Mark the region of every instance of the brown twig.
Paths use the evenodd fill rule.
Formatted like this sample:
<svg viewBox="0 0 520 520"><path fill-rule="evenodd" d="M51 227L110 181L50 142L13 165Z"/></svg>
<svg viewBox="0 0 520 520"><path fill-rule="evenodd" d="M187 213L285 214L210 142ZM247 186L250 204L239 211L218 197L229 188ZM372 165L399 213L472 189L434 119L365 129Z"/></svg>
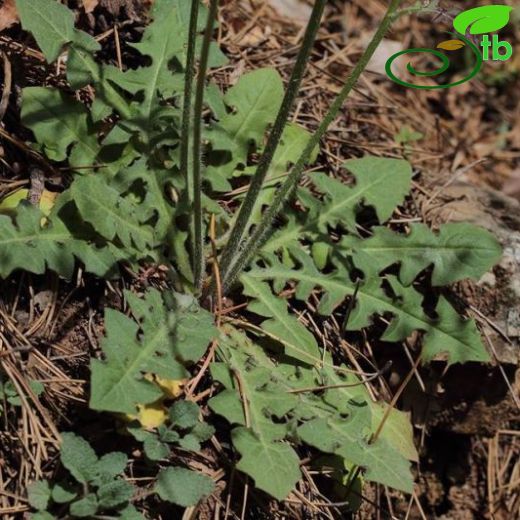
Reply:
<svg viewBox="0 0 520 520"><path fill-rule="evenodd" d="M3 60L4 82L1 100L0 101L0 123L3 119L7 110L12 86L12 70L10 61L5 53L1 51L1 55Z"/></svg>

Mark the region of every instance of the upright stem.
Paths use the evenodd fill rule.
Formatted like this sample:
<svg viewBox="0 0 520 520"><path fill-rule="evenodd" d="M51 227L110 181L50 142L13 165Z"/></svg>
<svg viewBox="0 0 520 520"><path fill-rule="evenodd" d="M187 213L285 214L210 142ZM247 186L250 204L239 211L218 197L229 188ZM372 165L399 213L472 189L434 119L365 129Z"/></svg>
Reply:
<svg viewBox="0 0 520 520"><path fill-rule="evenodd" d="M189 148L191 121L191 108L192 88L195 71L195 53L197 30L197 24L200 0L192 0L191 7L188 37L187 56L185 72L184 93L181 132L180 155L180 163L181 173L185 176L188 198L191 198L191 192L193 184L193 179L189 169Z"/></svg>
<svg viewBox="0 0 520 520"><path fill-rule="evenodd" d="M292 108L297 97L307 62L319 28L326 0L315 0L314 5L295 64L290 77L283 101L268 139L265 149L254 174L244 200L241 206L235 223L226 246L222 254L221 267L221 273L225 277L234 256L240 249L240 244L246 231L249 220L278 146Z"/></svg>
<svg viewBox="0 0 520 520"><path fill-rule="evenodd" d="M202 177L201 173L202 167L201 141L202 123L202 115L204 96L206 74L210 47L218 5L218 0L210 0L209 12L203 40L199 64L195 96L194 110L193 139L193 195L194 209L193 213L194 217L194 276L196 288L200 289L205 266L204 249L203 224L202 199Z"/></svg>
<svg viewBox="0 0 520 520"><path fill-rule="evenodd" d="M297 185L303 174L304 169L310 158L313 151L318 144L330 125L335 119L341 107L355 85L389 28L394 18L395 13L402 0L392 0L380 25L362 56L314 134L310 138L302 154L291 170L285 182L277 192L273 202L264 215L261 222L250 239L246 243L227 272L223 279L223 290L227 291L241 272L251 260L268 237L271 229L272 223L283 207L286 198Z"/></svg>

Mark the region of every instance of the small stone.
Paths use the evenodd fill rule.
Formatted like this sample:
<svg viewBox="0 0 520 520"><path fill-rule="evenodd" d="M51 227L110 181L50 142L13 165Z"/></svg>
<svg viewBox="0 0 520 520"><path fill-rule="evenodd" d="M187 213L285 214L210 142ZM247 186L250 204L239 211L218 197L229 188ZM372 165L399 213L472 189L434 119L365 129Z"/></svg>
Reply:
<svg viewBox="0 0 520 520"><path fill-rule="evenodd" d="M496 284L496 277L492 272L488 272L483 275L478 282L478 285L486 285L490 287L494 287Z"/></svg>

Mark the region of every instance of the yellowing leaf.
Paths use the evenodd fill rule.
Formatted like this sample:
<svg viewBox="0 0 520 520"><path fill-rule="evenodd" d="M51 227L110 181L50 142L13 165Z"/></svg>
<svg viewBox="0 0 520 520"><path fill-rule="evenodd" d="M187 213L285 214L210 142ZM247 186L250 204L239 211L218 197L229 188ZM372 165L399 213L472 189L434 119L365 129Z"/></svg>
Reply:
<svg viewBox="0 0 520 520"><path fill-rule="evenodd" d="M124 415L124 419L130 421L138 420L142 427L149 429L156 428L164 424L167 418L167 410L163 405L161 400L154 403L146 405L137 405L138 410L138 414L128 414Z"/></svg>
<svg viewBox="0 0 520 520"><path fill-rule="evenodd" d="M189 379L167 379L161 378L150 373L147 373L143 376L146 380L157 383L165 396L150 404L137 404L138 414L125 414L121 417L125 420L129 422L137 420L143 428L151 429L159 427L166 422L168 415L167 410L163 404L164 399L173 399L179 397L183 392L183 388Z"/></svg>
<svg viewBox="0 0 520 520"><path fill-rule="evenodd" d="M50 213L56 201L58 195L57 193L48 191L49 190L44 190L41 197L39 206L42 211L43 215L49 216Z"/></svg>
<svg viewBox="0 0 520 520"><path fill-rule="evenodd" d="M182 394L182 390L188 380L186 378L177 380L175 379L167 379L154 375L150 373L146 373L144 377L149 381L155 382L160 387L164 394L164 398L169 399L173 399L178 397Z"/></svg>
<svg viewBox="0 0 520 520"><path fill-rule="evenodd" d="M0 203L0 214L11 216L16 216L16 209L22 200L27 200L29 189L20 189L5 197ZM41 211L45 216L49 215L55 203L58 194L47 190L44 190L40 199L39 207Z"/></svg>
<svg viewBox="0 0 520 520"><path fill-rule="evenodd" d="M179 397L183 392L183 388L187 382L187 379L175 380L170 380L157 377L155 379L157 383L164 393L165 398L171 399Z"/></svg>
<svg viewBox="0 0 520 520"><path fill-rule="evenodd" d="M28 189L20 189L5 197L0 203L0 214L2 214L10 216L14 216L16 212L16 208L21 201L27 199Z"/></svg>
<svg viewBox="0 0 520 520"><path fill-rule="evenodd" d="M447 40L438 44L437 47L444 50L451 51L457 50L465 46L464 42L460 40Z"/></svg>

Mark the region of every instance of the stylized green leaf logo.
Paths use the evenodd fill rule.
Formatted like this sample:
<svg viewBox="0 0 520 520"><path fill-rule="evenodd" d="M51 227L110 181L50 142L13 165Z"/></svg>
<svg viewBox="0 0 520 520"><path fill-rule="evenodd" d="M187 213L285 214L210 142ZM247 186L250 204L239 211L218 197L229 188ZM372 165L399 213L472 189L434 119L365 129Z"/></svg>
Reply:
<svg viewBox="0 0 520 520"><path fill-rule="evenodd" d="M510 14L512 7L505 5L489 5L479 7L464 11L454 19L453 24L455 30L461 34L465 35L469 29L469 33L474 35L488 33L497 31L504 27L509 21Z"/></svg>

